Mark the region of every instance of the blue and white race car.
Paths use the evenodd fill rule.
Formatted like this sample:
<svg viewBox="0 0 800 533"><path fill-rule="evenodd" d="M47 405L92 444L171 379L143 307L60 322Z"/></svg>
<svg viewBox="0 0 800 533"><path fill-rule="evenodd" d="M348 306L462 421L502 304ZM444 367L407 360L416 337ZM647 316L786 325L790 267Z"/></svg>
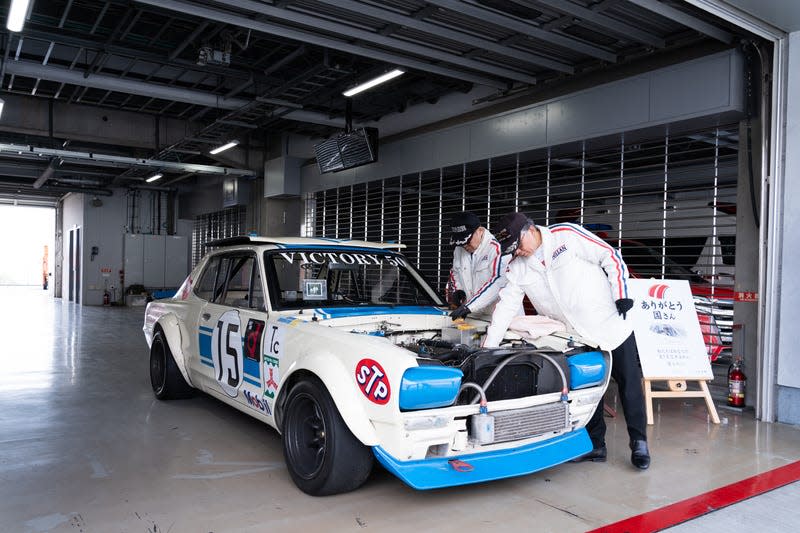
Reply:
<svg viewBox="0 0 800 533"><path fill-rule="evenodd" d="M315 496L351 491L365 482L376 460L415 489L431 489L486 481L531 473L563 463L592 450L585 427L607 386L610 374L611 355L567 335L555 334L531 341L509 332L501 348L484 349L479 346L488 323L475 319L454 325L438 295L400 252L402 245L306 238L238 237L216 241L173 298L151 302L146 309L144 331L150 350L150 378L157 399L187 398L196 388L272 426L282 435L284 455L291 477L300 489Z"/></svg>

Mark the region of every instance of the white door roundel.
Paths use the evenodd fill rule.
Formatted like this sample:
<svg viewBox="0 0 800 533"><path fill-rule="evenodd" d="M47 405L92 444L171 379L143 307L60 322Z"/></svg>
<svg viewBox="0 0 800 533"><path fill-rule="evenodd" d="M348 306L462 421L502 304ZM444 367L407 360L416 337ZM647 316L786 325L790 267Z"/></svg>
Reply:
<svg viewBox="0 0 800 533"><path fill-rule="evenodd" d="M212 350L212 356L216 379L225 393L234 398L238 395L238 390L242 383L243 377L243 357L241 325L238 310L229 310L222 314L213 330L211 346Z"/></svg>

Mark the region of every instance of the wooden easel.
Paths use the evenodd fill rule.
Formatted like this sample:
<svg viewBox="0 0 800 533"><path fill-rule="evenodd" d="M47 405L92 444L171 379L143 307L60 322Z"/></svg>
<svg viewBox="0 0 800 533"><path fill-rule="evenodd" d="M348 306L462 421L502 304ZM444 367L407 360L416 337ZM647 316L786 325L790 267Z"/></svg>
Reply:
<svg viewBox="0 0 800 533"><path fill-rule="evenodd" d="M693 378L678 379L674 378L645 378L643 382L647 421L648 425L654 425L653 406L653 398L704 398L713 423L719 424L720 420L711 396L707 383L710 379L704 378L697 379ZM653 391L651 385L653 381L667 381L669 391ZM696 381L700 387L700 391L690 391L687 387L687 381Z"/></svg>

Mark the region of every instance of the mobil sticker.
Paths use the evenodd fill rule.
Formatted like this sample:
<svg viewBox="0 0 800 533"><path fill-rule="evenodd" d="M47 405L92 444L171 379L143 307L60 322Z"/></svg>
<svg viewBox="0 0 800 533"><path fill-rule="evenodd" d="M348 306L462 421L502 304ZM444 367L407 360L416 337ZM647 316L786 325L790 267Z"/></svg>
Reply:
<svg viewBox="0 0 800 533"><path fill-rule="evenodd" d="M373 359L365 358L358 362L355 369L355 375L358 386L364 395L372 402L380 405L384 405L389 401L391 392L388 377L380 364Z"/></svg>

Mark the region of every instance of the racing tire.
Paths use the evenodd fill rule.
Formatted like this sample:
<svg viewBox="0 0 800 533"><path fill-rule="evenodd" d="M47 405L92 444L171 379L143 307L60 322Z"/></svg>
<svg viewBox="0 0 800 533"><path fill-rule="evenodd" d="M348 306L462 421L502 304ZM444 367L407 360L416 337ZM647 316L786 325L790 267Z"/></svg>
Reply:
<svg viewBox="0 0 800 533"><path fill-rule="evenodd" d="M150 379L154 394L159 400L182 399L192 395L193 389L185 380L177 366L163 332L159 330L154 335L150 352Z"/></svg>
<svg viewBox="0 0 800 533"><path fill-rule="evenodd" d="M349 430L324 385L318 378L312 378L297 383L290 391L286 406L283 427L283 447L285 460L292 480L305 493L315 496L331 495L354 490L363 484L371 472L374 459L370 448L361 443Z"/></svg>

